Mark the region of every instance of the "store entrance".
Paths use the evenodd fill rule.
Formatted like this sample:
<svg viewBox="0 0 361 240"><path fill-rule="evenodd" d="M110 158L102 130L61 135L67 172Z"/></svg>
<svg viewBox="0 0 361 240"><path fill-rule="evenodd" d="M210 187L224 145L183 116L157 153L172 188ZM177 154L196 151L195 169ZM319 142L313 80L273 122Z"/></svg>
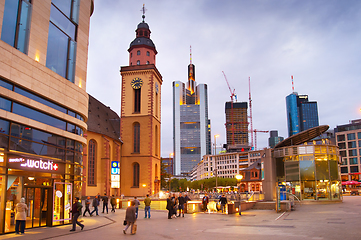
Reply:
<svg viewBox="0 0 361 240"><path fill-rule="evenodd" d="M52 187L24 187L24 192L23 196L25 197L25 203L27 204L28 208L26 222L26 228L29 228L45 226L51 226L52 198Z"/></svg>

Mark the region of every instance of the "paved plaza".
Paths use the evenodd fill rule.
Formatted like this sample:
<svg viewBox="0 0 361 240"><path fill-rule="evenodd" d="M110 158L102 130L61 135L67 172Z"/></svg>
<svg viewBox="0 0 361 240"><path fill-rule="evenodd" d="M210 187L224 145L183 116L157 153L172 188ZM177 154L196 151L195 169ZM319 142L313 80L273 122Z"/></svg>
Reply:
<svg viewBox="0 0 361 240"><path fill-rule="evenodd" d="M144 210L139 210L138 229L136 235L122 234L125 209L117 209L117 213L102 214L98 216L82 218L86 227L81 232L78 226L76 232L69 232L71 225L30 229L26 230L25 235L6 234L0 236L0 239L27 239L31 240L50 239L58 240L65 239L101 240L110 239L145 239L149 240L170 239L217 239L221 240L230 239L250 239L254 240L261 239L286 239L290 240L307 239L361 239L361 196L345 196L343 203L303 204L297 207L296 211L280 213L270 210L250 210L243 212L241 216L237 214L229 215L201 213L191 214L186 214L184 218L167 219L167 211L151 211L151 219L144 219Z"/></svg>

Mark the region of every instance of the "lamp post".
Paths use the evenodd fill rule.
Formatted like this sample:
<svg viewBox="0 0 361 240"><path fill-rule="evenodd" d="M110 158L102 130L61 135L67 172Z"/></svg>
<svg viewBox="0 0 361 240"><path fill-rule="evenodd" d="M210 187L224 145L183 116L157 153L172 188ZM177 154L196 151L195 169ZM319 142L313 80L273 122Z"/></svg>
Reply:
<svg viewBox="0 0 361 240"><path fill-rule="evenodd" d="M221 135L217 134L215 135L214 136L214 154L215 166L214 164L215 170L216 186L216 191L218 194L218 178L217 180L218 176L217 162L216 155L216 139Z"/></svg>
<svg viewBox="0 0 361 240"><path fill-rule="evenodd" d="M243 178L243 175L239 174L238 173L235 177L237 180L237 184L239 180L240 183ZM241 200L240 189L240 185L239 188L239 193L240 197L239 208L239 215L241 215Z"/></svg>

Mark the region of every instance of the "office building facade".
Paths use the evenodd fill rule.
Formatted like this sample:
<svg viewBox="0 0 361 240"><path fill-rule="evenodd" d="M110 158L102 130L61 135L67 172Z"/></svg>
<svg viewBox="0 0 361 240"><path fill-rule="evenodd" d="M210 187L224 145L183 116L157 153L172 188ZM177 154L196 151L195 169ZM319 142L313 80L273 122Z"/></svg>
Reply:
<svg viewBox="0 0 361 240"><path fill-rule="evenodd" d="M287 117L288 129L289 137L293 135L303 131L314 127L319 126L319 122L317 104L315 101L311 102L308 99L308 95L299 95L296 91L286 97L286 107Z"/></svg>
<svg viewBox="0 0 361 240"><path fill-rule="evenodd" d="M211 153L210 126L210 121L208 118L208 107L207 84L202 84L196 85L195 78L195 67L191 62L188 67L188 81L187 86L183 82L177 81L173 81L173 136L174 162L174 174L179 175L184 174L188 175L192 170L201 160L204 155Z"/></svg>
<svg viewBox="0 0 361 240"><path fill-rule="evenodd" d="M247 102L226 102L225 107L226 121L226 125L227 147L236 146L244 147L249 145L248 136L248 127Z"/></svg>
<svg viewBox="0 0 361 240"><path fill-rule="evenodd" d="M88 96L86 92L86 81L88 41L90 16L93 10L93 1L89 0L61 1L57 0L48 1L32 0L0 0L0 130L0 234L14 232L15 225L14 208L23 196L30 211L26 218L26 228L61 225L70 223L70 207L74 197L81 197L81 189L83 178L83 149L87 142L83 134L87 130Z"/></svg>
<svg viewBox="0 0 361 240"><path fill-rule="evenodd" d="M338 126L334 129L336 141L336 145L339 147L339 151L341 159L341 178L343 182L348 181L361 181L360 175L361 173L360 168L361 170L361 119L353 120L348 124Z"/></svg>

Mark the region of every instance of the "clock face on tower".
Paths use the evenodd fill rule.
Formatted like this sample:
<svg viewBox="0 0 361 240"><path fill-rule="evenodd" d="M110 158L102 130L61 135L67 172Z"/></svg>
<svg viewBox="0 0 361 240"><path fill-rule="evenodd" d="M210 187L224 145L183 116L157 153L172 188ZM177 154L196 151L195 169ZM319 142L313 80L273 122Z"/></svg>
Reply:
<svg viewBox="0 0 361 240"><path fill-rule="evenodd" d="M142 87L143 81L139 78L138 77L134 78L131 82L131 86L135 89L140 89Z"/></svg>

